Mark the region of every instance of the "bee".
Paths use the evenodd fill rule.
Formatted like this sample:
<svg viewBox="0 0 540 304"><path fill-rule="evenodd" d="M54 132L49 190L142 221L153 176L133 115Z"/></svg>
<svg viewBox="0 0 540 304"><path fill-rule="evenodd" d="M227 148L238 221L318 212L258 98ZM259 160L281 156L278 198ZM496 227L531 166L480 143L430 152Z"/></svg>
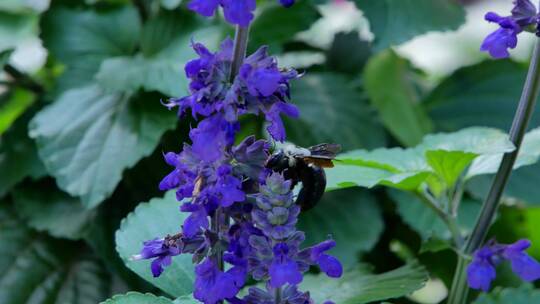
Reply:
<svg viewBox="0 0 540 304"><path fill-rule="evenodd" d="M301 208L302 212L311 209L318 203L324 193L326 186L326 176L323 168L333 168L333 160L342 147L338 144L330 144L325 143L306 148L299 147L292 145L288 145L283 148L276 151L266 160L265 167L275 172L283 173L286 179L292 180L291 189L301 182L302 187L297 197L296 202Z"/></svg>

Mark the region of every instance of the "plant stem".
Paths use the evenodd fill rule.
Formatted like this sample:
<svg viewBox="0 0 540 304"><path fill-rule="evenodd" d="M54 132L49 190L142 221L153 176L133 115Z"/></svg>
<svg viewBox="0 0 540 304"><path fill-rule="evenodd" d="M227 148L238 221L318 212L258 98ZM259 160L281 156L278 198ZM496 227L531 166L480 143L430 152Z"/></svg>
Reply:
<svg viewBox="0 0 540 304"><path fill-rule="evenodd" d="M440 208L436 200L428 193L425 191L422 193L417 193L423 203L432 209L441 220L445 223L449 230L452 235L453 242L456 247L459 248L463 245L463 239L458 225L455 218L446 213L442 208Z"/></svg>
<svg viewBox="0 0 540 304"><path fill-rule="evenodd" d="M275 304L280 304L282 300L282 287L279 287L275 289Z"/></svg>
<svg viewBox="0 0 540 304"><path fill-rule="evenodd" d="M249 34L249 27L245 27L237 26L235 34L233 52L233 60L231 65L230 78L231 83L238 73L246 55L247 46Z"/></svg>
<svg viewBox="0 0 540 304"><path fill-rule="evenodd" d="M35 93L44 93L44 88L40 84L35 81L28 75L20 71L16 68L10 64L6 64L4 67L5 72L11 77L13 78L15 84L27 89Z"/></svg>
<svg viewBox="0 0 540 304"><path fill-rule="evenodd" d="M237 74L242 64L245 57L249 32L249 28L244 28L237 25L233 49L233 56L231 65L230 78L231 82L233 81ZM211 219L211 230L218 234L218 239L220 232L220 217L226 216L221 208L218 208L215 212ZM219 248L212 257L220 270L224 271L223 252ZM225 219L226 223L229 219Z"/></svg>
<svg viewBox="0 0 540 304"><path fill-rule="evenodd" d="M537 39L533 55L520 101L510 131L510 139L517 148L513 151L505 154L499 168L483 206L473 231L465 246L464 251L464 255L470 255L482 245L498 208L501 197L503 193L517 157L526 131L534 110L540 87L540 39ZM450 304L464 304L467 298L468 290L466 283L466 261L460 256L448 302Z"/></svg>

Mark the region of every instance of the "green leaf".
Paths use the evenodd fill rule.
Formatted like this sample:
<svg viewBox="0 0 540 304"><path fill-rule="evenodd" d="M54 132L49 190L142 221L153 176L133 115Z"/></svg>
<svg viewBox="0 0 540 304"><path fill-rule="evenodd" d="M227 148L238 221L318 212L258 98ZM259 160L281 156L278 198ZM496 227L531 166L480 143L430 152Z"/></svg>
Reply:
<svg viewBox="0 0 540 304"><path fill-rule="evenodd" d="M275 53L280 52L283 44L291 39L297 33L308 29L320 16L315 6L309 0L300 0L291 7L284 10L280 4L276 3L270 3L262 7L261 14L256 18L252 24L250 32L250 49L254 51L262 45L269 45L271 53Z"/></svg>
<svg viewBox="0 0 540 304"><path fill-rule="evenodd" d="M30 176L34 178L38 178L45 174L45 169L38 156L35 144L27 135L27 127L29 115L26 115L17 120L12 127L0 139L0 173L0 197L3 197L12 187L20 182L26 177Z"/></svg>
<svg viewBox="0 0 540 304"><path fill-rule="evenodd" d="M20 89L15 89L11 91L4 94L0 97L0 135L2 135L35 101L36 97L33 93ZM0 66L1 69L1 63Z"/></svg>
<svg viewBox="0 0 540 304"><path fill-rule="evenodd" d="M381 53L371 58L368 63L364 72L365 88L372 104L377 109L382 120L385 126L390 132L394 136L402 143L408 146L412 146L418 144L421 140L423 136L431 130L431 121L419 104L419 97L410 79L412 72L407 61L397 56L394 52L389 50Z"/></svg>
<svg viewBox="0 0 540 304"><path fill-rule="evenodd" d="M383 274L370 274L358 269L347 272L339 279L328 278L323 274L306 276L301 285L301 290L309 290L311 296L316 303L323 303L328 300L341 304L360 304L372 302L376 302L387 299L396 298L409 294L421 288L427 280L427 274L424 268L417 263L413 263Z"/></svg>
<svg viewBox="0 0 540 304"><path fill-rule="evenodd" d="M132 256L139 253L142 248L143 242L148 240L178 233L187 214L179 212L179 207L180 203L176 201L175 192L170 192L162 199L154 199L147 203L140 204L127 218L123 220L120 228L116 234L117 251L128 267L140 276L169 294L176 297L188 294L192 292L194 277L194 268L190 255L182 255L174 257L171 265L167 267L161 276L157 278L153 278L150 268L150 260L136 261L131 260Z"/></svg>
<svg viewBox="0 0 540 304"><path fill-rule="evenodd" d="M367 41L360 39L360 35L357 30L345 33L345 32L337 33L330 48L327 52L327 64L331 70L348 73L352 74L356 76L359 72L361 72L364 66L371 55L371 44Z"/></svg>
<svg viewBox="0 0 540 304"><path fill-rule="evenodd" d="M68 242L61 242L44 237L33 232L24 226L4 204L0 209L0 280L0 303L7 304L34 303L38 304L61 303L73 303L90 304L97 303L107 298L110 294L110 279L106 270L100 262L91 257L84 256L80 257L76 250L77 246Z"/></svg>
<svg viewBox="0 0 540 304"><path fill-rule="evenodd" d="M474 304L506 304L510 303L515 304L523 304L540 303L540 289L534 289L530 286L525 285L518 288L498 288L488 294L481 294L478 299L474 301Z"/></svg>
<svg viewBox="0 0 540 304"><path fill-rule="evenodd" d="M300 118L296 120L286 119L286 125L288 133L288 140L302 146L309 146L323 142L335 142L341 144L345 150L349 150L362 147L371 148L385 145L386 141L384 131L374 117L373 113L360 93L355 90L348 79L341 75L330 73L310 73L292 83L292 102L300 108Z"/></svg>
<svg viewBox="0 0 540 304"><path fill-rule="evenodd" d="M38 151L49 173L55 177L60 188L73 196L80 196L83 203L87 208L92 208L109 196L121 179L123 170L132 166L140 159L152 152L164 131L173 127L176 122L176 116L162 108L157 98L152 100L152 96L131 100L127 94L106 94L96 84L86 87L67 91L54 103L41 111L35 116L30 125L30 136L35 139L38 145Z"/></svg>
<svg viewBox="0 0 540 304"><path fill-rule="evenodd" d="M38 29L39 17L34 13L20 13L0 11L0 51L2 51L15 48L23 41L36 36Z"/></svg>
<svg viewBox="0 0 540 304"><path fill-rule="evenodd" d="M438 31L455 30L465 22L465 10L457 2L450 0L379 0L375 1L369 0L354 0L358 7L364 12L370 23L370 29L375 35L375 49L381 50L393 45L397 45L407 41L416 36L433 31Z"/></svg>
<svg viewBox="0 0 540 304"><path fill-rule="evenodd" d="M173 301L163 297L159 297L148 293L144 294L137 292L128 292L127 294L121 295L116 295L100 304L173 304Z"/></svg>
<svg viewBox="0 0 540 304"><path fill-rule="evenodd" d="M80 239L87 228L94 218L96 212L86 210L79 199L71 197L58 189L54 185L39 183L33 183L15 189L13 193L13 198L17 212L22 218L26 220L29 226L39 231L44 231L55 237L73 239Z"/></svg>
<svg viewBox="0 0 540 304"><path fill-rule="evenodd" d="M371 250L378 240L383 230L383 224L381 212L373 196L366 192L359 189L351 189L327 193L314 209L300 215L298 229L306 233L306 246L314 245L331 237L336 241L337 245L331 252L334 255L345 265L356 265L358 253Z"/></svg>
<svg viewBox="0 0 540 304"><path fill-rule="evenodd" d="M177 8L182 2L182 0L160 0L160 3L162 7L169 10L173 10Z"/></svg>
<svg viewBox="0 0 540 304"><path fill-rule="evenodd" d="M188 93L188 85L183 68L186 63L197 56L191 46L191 40L203 43L210 49L216 49L222 36L221 29L216 26L195 30L195 21L189 16L169 12L163 13L148 21L142 29L141 40L141 55L118 57L108 59L103 62L96 77L102 87L115 91L133 91L141 88L147 91L159 91L170 96L181 96Z"/></svg>
<svg viewBox="0 0 540 304"><path fill-rule="evenodd" d="M15 49L5 49L7 50L0 51L0 69L3 69L5 65L9 62L10 57L14 50Z"/></svg>
<svg viewBox="0 0 540 304"><path fill-rule="evenodd" d="M397 207L397 211L400 215L405 223L413 229L421 236L423 241L428 241L429 239L448 240L452 237L446 225L434 211L423 203L418 197L411 193L393 190L389 190L389 195L396 203ZM458 221L460 227L464 235L468 234L473 227L475 223L477 215L480 209L480 204L476 201L468 199L464 199L460 205Z"/></svg>
<svg viewBox="0 0 540 304"><path fill-rule="evenodd" d="M442 130L451 131L470 126L477 125L506 129L510 127L521 92L527 71L527 66L506 60L502 61L490 61L461 69L443 81L439 85L425 101L430 109L430 114L434 119L438 128ZM540 188L536 187L535 181L540 179L540 165L534 165L520 168L514 171L505 192L505 196L515 198L531 204L539 203ZM468 191L478 198L483 199L487 193L491 184L492 176L474 176L467 184ZM540 125L540 107L537 107L533 115L531 125L536 126ZM498 162L493 160L490 167L497 166ZM478 163L483 158L479 156ZM472 165L477 168L476 164Z"/></svg>
<svg viewBox="0 0 540 304"><path fill-rule="evenodd" d="M52 55L61 62L66 65L65 70L58 82L60 91L87 85L94 77L99 68L102 61L108 58L118 56L131 55L135 49L140 33L140 22L137 11L131 6L125 4L122 8L99 13L91 10L79 10L63 8L50 9L44 16L42 23L42 37L45 45Z"/></svg>

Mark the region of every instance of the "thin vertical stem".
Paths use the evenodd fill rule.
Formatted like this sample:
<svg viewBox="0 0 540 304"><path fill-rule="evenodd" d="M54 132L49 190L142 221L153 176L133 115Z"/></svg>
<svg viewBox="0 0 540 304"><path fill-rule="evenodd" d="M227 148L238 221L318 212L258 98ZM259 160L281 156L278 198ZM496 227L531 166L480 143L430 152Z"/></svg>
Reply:
<svg viewBox="0 0 540 304"><path fill-rule="evenodd" d="M282 287L279 287L275 289L275 304L280 304L282 300Z"/></svg>
<svg viewBox="0 0 540 304"><path fill-rule="evenodd" d="M237 26L236 31L234 42L233 51L233 55L230 74L230 81L232 82L238 73L246 54L248 38L249 34L249 28ZM220 222L221 218L226 216L221 208L218 208L215 212L211 219L211 230L218 234L218 238L219 236L221 227ZM219 249L217 249L212 257L220 270L224 271L223 252ZM229 221L225 217L225 222Z"/></svg>
<svg viewBox="0 0 540 304"><path fill-rule="evenodd" d="M484 241L490 226L493 220L499 205L500 199L505 188L518 154L526 131L534 110L540 87L540 39L537 39L533 55L522 94L512 125L510 132L510 139L514 144L517 149L504 155L487 197L483 205L474 229L464 248L464 254L469 255L478 249ZM451 304L464 304L467 298L468 290L466 283L466 262L463 257L460 257L458 263L448 303Z"/></svg>
<svg viewBox="0 0 540 304"><path fill-rule="evenodd" d="M246 55L249 33L249 27L245 27L237 26L235 34L233 52L233 60L231 65L230 78L231 83L238 73Z"/></svg>

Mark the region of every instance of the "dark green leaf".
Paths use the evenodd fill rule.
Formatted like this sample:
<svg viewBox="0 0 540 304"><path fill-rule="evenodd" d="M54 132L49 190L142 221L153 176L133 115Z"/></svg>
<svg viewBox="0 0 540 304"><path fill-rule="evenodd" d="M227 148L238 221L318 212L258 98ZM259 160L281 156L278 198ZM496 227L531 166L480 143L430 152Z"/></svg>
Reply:
<svg viewBox="0 0 540 304"><path fill-rule="evenodd" d="M58 189L53 185L41 183L33 183L15 189L13 193L13 198L16 209L19 215L26 220L29 226L39 231L45 231L56 237L72 239L80 239L90 223L94 218L95 212L86 210L79 199L71 197Z"/></svg>
<svg viewBox="0 0 540 304"><path fill-rule="evenodd" d="M271 53L276 53L280 51L283 44L292 38L297 33L307 29L319 18L319 14L315 6L309 0L300 0L292 7L285 9L277 3L270 3L262 9L261 13L252 24L250 32L250 49L254 51L262 45L269 45Z"/></svg>
<svg viewBox="0 0 540 304"><path fill-rule="evenodd" d="M324 274L307 276L301 286L302 290L309 290L312 297L316 303L323 303L328 300L341 304L360 304L372 302L376 302L387 299L396 298L409 294L421 288L427 280L427 274L424 268L417 263L413 263L383 274L370 274L360 270L354 270L346 273L339 279L328 278Z"/></svg>
<svg viewBox="0 0 540 304"><path fill-rule="evenodd" d="M10 57L14 50L15 49L5 49L7 50L0 51L0 69L3 69L6 63L7 64L9 61Z"/></svg>
<svg viewBox="0 0 540 304"><path fill-rule="evenodd" d="M465 10L455 1L449 0L355 0L356 4L364 13L370 22L371 31L375 34L375 47L379 50L405 42L416 36L432 31L436 31L455 30L465 22Z"/></svg>
<svg viewBox="0 0 540 304"><path fill-rule="evenodd" d="M39 304L59 304L63 303L94 304L106 299L110 294L110 280L108 274L99 261L89 257L80 258L73 243L56 241L36 234L24 226L5 205L0 210L0 303L7 304L18 304L22 303Z"/></svg>
<svg viewBox="0 0 540 304"><path fill-rule="evenodd" d="M308 146L323 142L335 142L341 144L345 150L349 150L362 147L371 148L384 145L386 141L384 131L377 121L362 95L353 88L348 79L338 74L326 73L309 73L309 74L292 83L292 102L300 108L300 118L296 120L287 120L287 128L289 140L299 145Z"/></svg>
<svg viewBox="0 0 540 304"><path fill-rule="evenodd" d="M12 187L28 176L36 178L45 174L45 169L38 156L35 144L27 135L28 115L17 120L8 132L3 135L0 139L0 173L0 197L4 196Z"/></svg>
<svg viewBox="0 0 540 304"><path fill-rule="evenodd" d="M369 42L361 40L358 32L356 31L345 33L339 33L335 35L331 46L327 53L327 65L333 70L341 72L349 73L356 75L361 72L368 59L371 54L371 46Z"/></svg>
<svg viewBox="0 0 540 304"><path fill-rule="evenodd" d="M56 177L59 187L73 196L80 196L84 205L89 208L94 207L112 193L121 178L123 170L132 166L141 158L152 152L164 131L175 126L176 115L163 109L157 98L149 97L131 100L127 94L105 94L96 84L86 87L67 91L53 104L43 109L31 122L30 135L38 142L38 151L49 173Z"/></svg>
<svg viewBox="0 0 540 304"><path fill-rule="evenodd" d="M136 10L128 5L115 10L100 13L89 10L84 11L72 9L60 8L50 10L44 16L42 24L42 33L44 44L53 56L66 65L64 72L59 80L60 91L85 85L93 79L102 61L110 57L129 55L133 53L140 34L140 22Z"/></svg>
<svg viewBox="0 0 540 304"><path fill-rule="evenodd" d="M499 288L495 290L488 294L484 294L480 295L478 299L473 304L510 304L508 303L517 304L525 304L540 303L540 290L534 289L530 286L523 286L518 288L505 288L503 289Z"/></svg>
<svg viewBox="0 0 540 304"><path fill-rule="evenodd" d="M364 72L365 88L371 102L378 111L381 118L386 127L400 142L408 146L412 146L418 144L421 140L423 136L431 130L431 121L419 104L419 97L410 79L412 72L407 61L399 57L392 51L385 51L371 58L366 67Z"/></svg>
<svg viewBox="0 0 540 304"><path fill-rule="evenodd" d="M445 224L432 209L427 206L417 197L413 193L402 192L394 190L389 190L390 197L397 203L397 211L400 215L406 224L416 231L422 238L425 241L431 238L442 240L447 240L451 238L450 232ZM460 205L458 222L463 234L466 235L473 228L478 213L480 209L480 204L475 200L464 199Z"/></svg>
<svg viewBox="0 0 540 304"><path fill-rule="evenodd" d="M128 292L127 294L121 295L116 295L100 304L173 304L173 301L163 297L159 297L148 293L144 294L136 292Z"/></svg>
<svg viewBox="0 0 540 304"><path fill-rule="evenodd" d="M194 277L194 269L190 255L182 255L174 257L171 265L167 267L161 276L157 278L153 278L150 268L150 260L138 261L131 260L132 256L138 254L142 248L143 242L149 240L170 235L177 234L180 230L181 224L188 214L179 212L179 207L180 203L176 201L175 192L168 192L164 199L154 199L147 203L140 204L127 218L123 220L120 228L116 234L117 251L128 267L140 276L169 294L173 296L180 296L188 294L192 292Z"/></svg>
<svg viewBox="0 0 540 304"><path fill-rule="evenodd" d="M306 246L310 246L325 240L330 236L336 241L337 245L335 249L331 252L334 255L345 265L354 265L357 261L357 256L359 252L371 250L378 240L383 230L383 224L381 212L373 196L359 189L349 189L327 193L314 209L301 214L298 226L298 228L306 233Z"/></svg>

